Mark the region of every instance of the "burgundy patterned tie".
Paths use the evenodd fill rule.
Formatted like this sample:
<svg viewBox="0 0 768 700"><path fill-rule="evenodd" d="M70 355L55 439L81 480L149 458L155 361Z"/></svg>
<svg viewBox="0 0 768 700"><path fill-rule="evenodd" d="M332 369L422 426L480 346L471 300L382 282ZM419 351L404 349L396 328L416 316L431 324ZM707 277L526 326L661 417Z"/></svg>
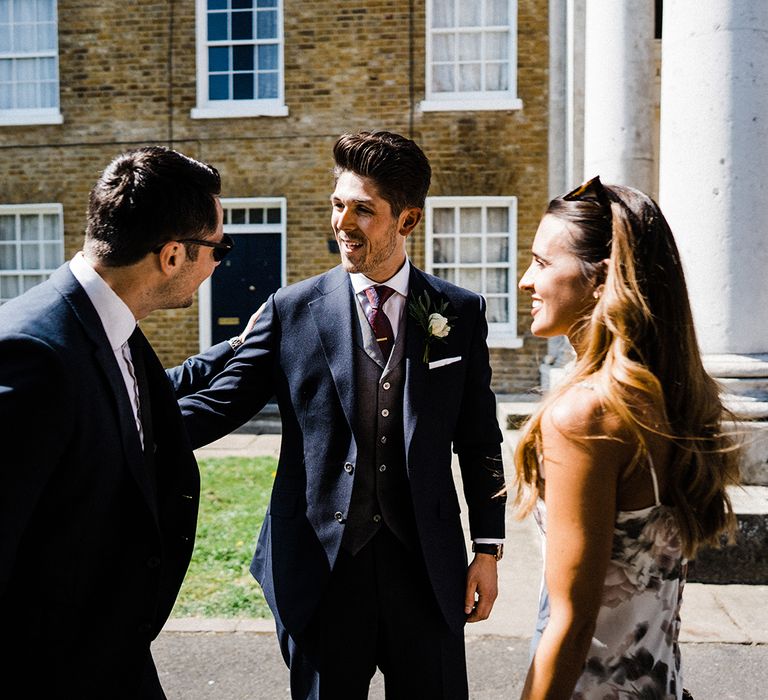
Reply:
<svg viewBox="0 0 768 700"><path fill-rule="evenodd" d="M366 311L366 315L374 333L374 335L385 358L389 358L394 342L394 338L391 324L386 314L383 309L384 304L390 296L394 293L393 289L384 285L375 285L364 290L369 303L369 307Z"/></svg>

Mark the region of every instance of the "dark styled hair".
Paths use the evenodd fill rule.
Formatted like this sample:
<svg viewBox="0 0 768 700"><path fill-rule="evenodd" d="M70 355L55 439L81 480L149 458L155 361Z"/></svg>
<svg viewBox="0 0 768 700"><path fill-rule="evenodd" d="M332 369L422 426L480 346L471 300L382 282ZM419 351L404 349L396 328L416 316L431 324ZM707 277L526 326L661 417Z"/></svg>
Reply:
<svg viewBox="0 0 768 700"><path fill-rule="evenodd" d="M220 193L221 183L218 171L210 165L197 161L178 152L161 146L151 146L130 151L118 156L108 165L91 191L87 216L86 239L89 248L105 265L116 267L134 264L149 253L170 240L205 237L215 231L217 224L216 196Z"/></svg>
<svg viewBox="0 0 768 700"><path fill-rule="evenodd" d="M529 513L540 489L539 452L542 414L571 387L588 379L598 390L604 407L619 417L635 439L638 447L630 470L646 462L648 453L645 435L648 430L669 439L674 447L668 497L676 509L685 554L692 557L700 544L719 544L721 532L734 528L734 514L725 488L739 482L738 454L732 436L723 433L722 421L731 416L722 404L717 384L704 369L696 337L682 264L670 227L655 201L636 189L617 185L602 185L596 177L574 191L551 201L545 213L567 223L570 251L578 258L585 278L605 283L603 292L579 331L584 346L572 373L555 389L525 424L515 455L518 483L517 504ZM638 396L661 408L668 430L645 425L638 404ZM600 262L608 260L606 272Z"/></svg>
<svg viewBox="0 0 768 700"><path fill-rule="evenodd" d="M423 208L431 179L431 168L427 158L419 146L413 141L400 135L386 131L362 131L354 134L344 134L336 142L333 149L335 163L334 174L337 179L343 171L349 171L370 179L375 183L382 198L389 203L394 216L398 216L408 206Z"/></svg>

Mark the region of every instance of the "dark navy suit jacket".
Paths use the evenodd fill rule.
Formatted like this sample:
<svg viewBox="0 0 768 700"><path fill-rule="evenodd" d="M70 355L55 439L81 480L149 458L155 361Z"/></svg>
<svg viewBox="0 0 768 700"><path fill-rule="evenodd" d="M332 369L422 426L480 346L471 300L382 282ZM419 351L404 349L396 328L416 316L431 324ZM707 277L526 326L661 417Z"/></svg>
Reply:
<svg viewBox="0 0 768 700"><path fill-rule="evenodd" d="M168 617L190 560L194 542L199 493L198 470L176 402L173 387L147 341L141 337L150 393L156 482L150 478L122 375L94 307L66 264L46 282L0 307L0 614L5 642L13 645L0 659L22 677L24 667L35 669L27 679L30 698L50 688L69 697L162 697L162 690L145 686L150 644ZM226 343L172 371L180 394L200 388L232 353Z"/></svg>
<svg viewBox="0 0 768 700"><path fill-rule="evenodd" d="M357 396L354 381L353 325L359 323L349 276L340 266L320 276L282 289L270 298L253 332L208 389L179 402L194 446L205 444L232 430L258 412L272 396L277 396L283 427L281 452L268 514L261 532L251 571L261 584L274 615L292 635L302 630L314 613L339 551L344 525L335 514L348 512L354 477L343 465L356 462L358 444L375 436L354 434ZM433 588L446 620L455 631L463 629L467 558L457 494L451 471L452 448L458 453L472 537L502 538L504 534L504 500L494 496L503 485L500 442L486 340L487 328L483 298L411 267L409 298L419 297L426 291L433 303L445 299L455 320L445 343L433 343L430 360L460 357L459 361L430 370L423 361L424 331L409 315L406 324L404 423L407 473L420 542Z"/></svg>

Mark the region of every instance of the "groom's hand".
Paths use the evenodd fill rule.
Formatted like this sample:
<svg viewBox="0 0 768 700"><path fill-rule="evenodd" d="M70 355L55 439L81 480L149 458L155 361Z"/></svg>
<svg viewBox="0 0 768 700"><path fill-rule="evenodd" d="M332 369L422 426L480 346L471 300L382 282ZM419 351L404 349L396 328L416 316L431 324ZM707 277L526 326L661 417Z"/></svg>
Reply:
<svg viewBox="0 0 768 700"><path fill-rule="evenodd" d="M477 553L469 566L467 574L467 583L465 599L465 612L468 616L467 622L475 622L488 619L498 594L497 577L497 561L493 555L481 553Z"/></svg>

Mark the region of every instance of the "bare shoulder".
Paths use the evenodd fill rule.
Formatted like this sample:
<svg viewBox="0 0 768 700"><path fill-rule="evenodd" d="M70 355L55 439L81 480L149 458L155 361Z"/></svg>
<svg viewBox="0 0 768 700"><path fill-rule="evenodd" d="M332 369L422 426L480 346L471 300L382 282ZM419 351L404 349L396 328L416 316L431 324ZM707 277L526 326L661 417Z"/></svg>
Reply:
<svg viewBox="0 0 768 700"><path fill-rule="evenodd" d="M598 390L589 384L577 384L567 390L547 409L542 417L542 437L545 445L577 448L584 453L590 453L596 458L610 458L612 462L620 463L629 458L634 451L634 442L629 436L627 425L614 413L607 409Z"/></svg>

